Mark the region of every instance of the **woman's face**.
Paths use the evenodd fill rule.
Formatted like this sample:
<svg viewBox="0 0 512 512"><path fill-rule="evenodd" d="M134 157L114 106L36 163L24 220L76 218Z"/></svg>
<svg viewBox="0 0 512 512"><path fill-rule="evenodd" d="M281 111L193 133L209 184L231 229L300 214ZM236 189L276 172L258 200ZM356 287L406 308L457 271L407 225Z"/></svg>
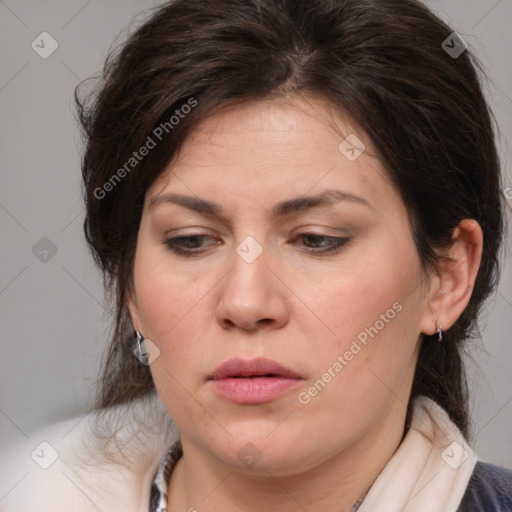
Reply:
<svg viewBox="0 0 512 512"><path fill-rule="evenodd" d="M312 98L248 103L218 113L201 124L188 139L179 157L147 192L137 244L134 268L134 292L128 303L134 326L161 351L150 367L159 396L180 430L182 442L228 466L261 468L279 476L305 471L358 445L363 450L404 423L421 332L431 329L425 282L404 205L374 151L371 141L355 126L334 117L328 105ZM275 361L292 372L289 376L275 369L256 365L256 374L278 374L273 377L248 377L236 364L223 375L214 373L219 365L234 358L249 361L259 357ZM349 134L355 134L366 147L365 151L353 136L339 146Z"/></svg>

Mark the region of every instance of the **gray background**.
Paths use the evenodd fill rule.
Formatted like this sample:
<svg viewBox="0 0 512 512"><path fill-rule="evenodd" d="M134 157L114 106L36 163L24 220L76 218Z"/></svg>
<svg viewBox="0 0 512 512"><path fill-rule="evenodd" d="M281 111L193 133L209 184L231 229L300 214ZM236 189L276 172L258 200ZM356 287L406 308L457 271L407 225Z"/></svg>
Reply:
<svg viewBox="0 0 512 512"><path fill-rule="evenodd" d="M161 2L126 0L72 0L0 0L0 30L1 50L0 93L1 122L0 253L0 332L2 337L0 405L1 448L27 438L39 428L68 417L86 412L92 407L93 389L112 318L103 306L102 281L87 250L82 230L84 212L80 191L80 144L72 94L77 81L98 73L109 48L136 15L138 21L145 18L140 12ZM476 450L481 457L496 464L512 467L512 344L512 269L510 251L512 240L509 229L501 283L498 291L490 302L481 323L483 342L472 351L469 369ZM506 175L505 186L512 187L510 138L512 134L512 68L510 64L512 0L432 0L427 3L464 37L483 62L489 77L485 88L501 129L500 146ZM60 46L49 58L43 59L31 48L31 44L42 31L50 33ZM58 249L54 255L34 254L33 248L45 236ZM0 483L0 499L5 492Z"/></svg>

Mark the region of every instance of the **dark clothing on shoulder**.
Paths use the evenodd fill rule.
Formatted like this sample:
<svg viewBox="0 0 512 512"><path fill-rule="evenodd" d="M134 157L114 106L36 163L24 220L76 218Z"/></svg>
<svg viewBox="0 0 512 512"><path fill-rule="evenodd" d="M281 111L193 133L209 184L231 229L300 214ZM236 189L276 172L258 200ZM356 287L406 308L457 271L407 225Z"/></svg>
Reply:
<svg viewBox="0 0 512 512"><path fill-rule="evenodd" d="M475 467L458 510L458 512L512 512L512 469L505 468L488 463L478 461Z"/></svg>

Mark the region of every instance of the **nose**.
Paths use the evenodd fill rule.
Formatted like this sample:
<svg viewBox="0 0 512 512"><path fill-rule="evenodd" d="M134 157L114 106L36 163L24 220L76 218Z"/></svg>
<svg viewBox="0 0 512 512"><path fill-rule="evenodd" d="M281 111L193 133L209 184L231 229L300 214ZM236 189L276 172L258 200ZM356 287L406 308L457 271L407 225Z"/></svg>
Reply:
<svg viewBox="0 0 512 512"><path fill-rule="evenodd" d="M219 283L220 289L220 294L216 312L218 322L225 330L232 330L241 329L245 331L270 330L283 327L288 321L289 314L288 310L287 289L282 280L278 278L279 272L267 256L268 251L264 250L255 261L249 262L235 252L232 259L233 266L224 279Z"/></svg>

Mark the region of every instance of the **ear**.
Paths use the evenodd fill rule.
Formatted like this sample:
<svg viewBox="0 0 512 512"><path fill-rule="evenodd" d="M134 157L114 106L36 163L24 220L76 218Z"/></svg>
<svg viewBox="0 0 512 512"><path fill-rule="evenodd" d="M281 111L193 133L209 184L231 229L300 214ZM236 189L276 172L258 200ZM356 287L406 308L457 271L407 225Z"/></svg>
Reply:
<svg viewBox="0 0 512 512"><path fill-rule="evenodd" d="M132 323L134 328L140 332L141 332L141 326L138 311L137 301L135 292L134 287L132 282L130 282L127 287L126 294L126 302Z"/></svg>
<svg viewBox="0 0 512 512"><path fill-rule="evenodd" d="M483 242L483 235L481 227L475 219L463 219L452 233L452 243L440 263L439 270L431 279L428 304L421 326L421 332L428 335L436 334L437 327L441 327L445 331L451 327L461 315L470 300L481 261Z"/></svg>

